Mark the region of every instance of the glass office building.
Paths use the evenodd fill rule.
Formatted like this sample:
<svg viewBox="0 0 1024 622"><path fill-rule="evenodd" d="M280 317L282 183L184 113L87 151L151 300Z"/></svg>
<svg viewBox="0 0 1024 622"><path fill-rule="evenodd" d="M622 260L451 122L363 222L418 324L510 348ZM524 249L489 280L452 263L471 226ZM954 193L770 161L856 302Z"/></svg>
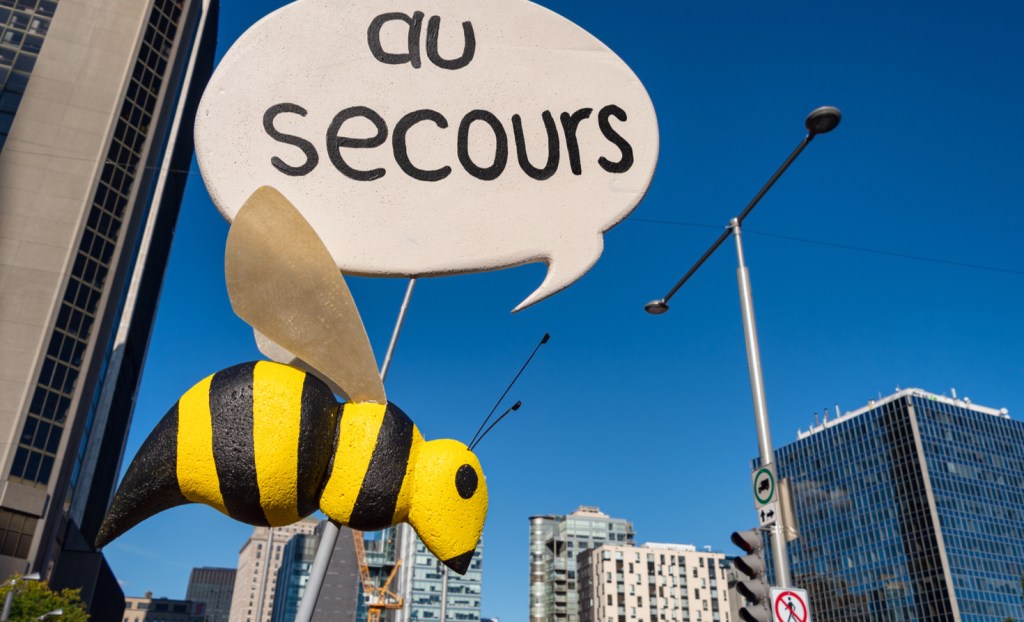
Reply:
<svg viewBox="0 0 1024 622"><path fill-rule="evenodd" d="M445 622L474 622L480 620L483 556L483 540L478 543L468 571L463 576L449 570L427 550L426 546L417 538L415 555L411 561L413 568L411 589L407 597L409 620L420 622L438 621ZM442 601L444 605L444 615L442 619ZM407 558L404 563L411 564Z"/></svg>
<svg viewBox="0 0 1024 622"><path fill-rule="evenodd" d="M974 405L969 401L908 388L799 434L798 441L776 450L777 476L790 478L799 537L789 545L793 585L808 589L814 621L891 620L1001 622L1007 618L1024 619L1021 579L1024 568L1024 423L1010 419L1006 411Z"/></svg>
<svg viewBox="0 0 1024 622"><path fill-rule="evenodd" d="M295 620L309 577L320 539L319 535L309 534L297 534L289 540L282 553L281 564L277 572L272 614L269 622L291 622Z"/></svg>

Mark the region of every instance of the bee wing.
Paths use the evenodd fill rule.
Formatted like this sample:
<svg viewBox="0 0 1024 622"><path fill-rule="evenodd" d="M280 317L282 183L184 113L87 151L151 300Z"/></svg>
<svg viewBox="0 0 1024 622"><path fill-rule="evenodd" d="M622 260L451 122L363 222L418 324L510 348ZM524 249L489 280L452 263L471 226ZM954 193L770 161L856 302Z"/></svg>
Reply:
<svg viewBox="0 0 1024 622"><path fill-rule="evenodd" d="M227 240L225 255L225 272L229 297L235 313L271 342L274 358L294 356L326 380L337 391L356 402L385 402L386 398L370 344L353 298L331 255L313 229L292 204L277 190L265 185L252 194L234 218Z"/></svg>
<svg viewBox="0 0 1024 622"><path fill-rule="evenodd" d="M302 369L316 375L330 387L333 393L343 396L347 402L353 400L344 389L321 372L269 338L254 327L254 337L258 350L268 358L273 361Z"/></svg>

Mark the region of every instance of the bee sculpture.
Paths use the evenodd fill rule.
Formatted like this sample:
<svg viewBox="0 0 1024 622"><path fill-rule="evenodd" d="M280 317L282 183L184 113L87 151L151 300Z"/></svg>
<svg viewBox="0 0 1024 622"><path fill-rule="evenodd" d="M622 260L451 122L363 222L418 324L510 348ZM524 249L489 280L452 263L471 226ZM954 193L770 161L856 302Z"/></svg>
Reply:
<svg viewBox="0 0 1024 622"><path fill-rule="evenodd" d="M234 311L256 330L259 348L278 362L258 361L230 367L206 378L187 391L156 426L131 463L102 524L95 544L100 548L155 513L187 503L202 503L247 524L269 526L289 525L319 509L332 520L359 530L376 530L402 522L409 523L436 558L461 575L467 571L483 529L489 498L479 460L465 444L454 440L426 441L406 413L387 401L368 340L353 299L326 247L298 211L277 191L266 186L256 191L237 214L228 235L225 262L228 291ZM348 398L339 405L334 393Z"/></svg>

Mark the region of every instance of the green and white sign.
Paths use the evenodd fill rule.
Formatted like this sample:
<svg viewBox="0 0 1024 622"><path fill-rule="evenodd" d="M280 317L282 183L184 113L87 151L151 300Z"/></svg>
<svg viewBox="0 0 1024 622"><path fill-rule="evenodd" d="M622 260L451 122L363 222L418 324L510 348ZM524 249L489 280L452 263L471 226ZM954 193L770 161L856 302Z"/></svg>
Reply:
<svg viewBox="0 0 1024 622"><path fill-rule="evenodd" d="M774 469L770 465L759 468L753 472L752 478L755 507L759 509L777 500L776 483L776 479Z"/></svg>

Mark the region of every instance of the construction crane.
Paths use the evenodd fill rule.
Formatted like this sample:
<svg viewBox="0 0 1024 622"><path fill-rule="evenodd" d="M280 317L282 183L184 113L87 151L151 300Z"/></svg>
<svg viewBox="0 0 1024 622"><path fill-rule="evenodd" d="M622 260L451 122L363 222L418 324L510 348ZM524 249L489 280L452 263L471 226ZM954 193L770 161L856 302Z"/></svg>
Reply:
<svg viewBox="0 0 1024 622"><path fill-rule="evenodd" d="M392 609L402 609L404 599L388 589L402 562L398 559L382 586L376 586L370 573L365 550L363 532L353 529L352 532L365 601L368 609L368 622L380 622L383 610Z"/></svg>

